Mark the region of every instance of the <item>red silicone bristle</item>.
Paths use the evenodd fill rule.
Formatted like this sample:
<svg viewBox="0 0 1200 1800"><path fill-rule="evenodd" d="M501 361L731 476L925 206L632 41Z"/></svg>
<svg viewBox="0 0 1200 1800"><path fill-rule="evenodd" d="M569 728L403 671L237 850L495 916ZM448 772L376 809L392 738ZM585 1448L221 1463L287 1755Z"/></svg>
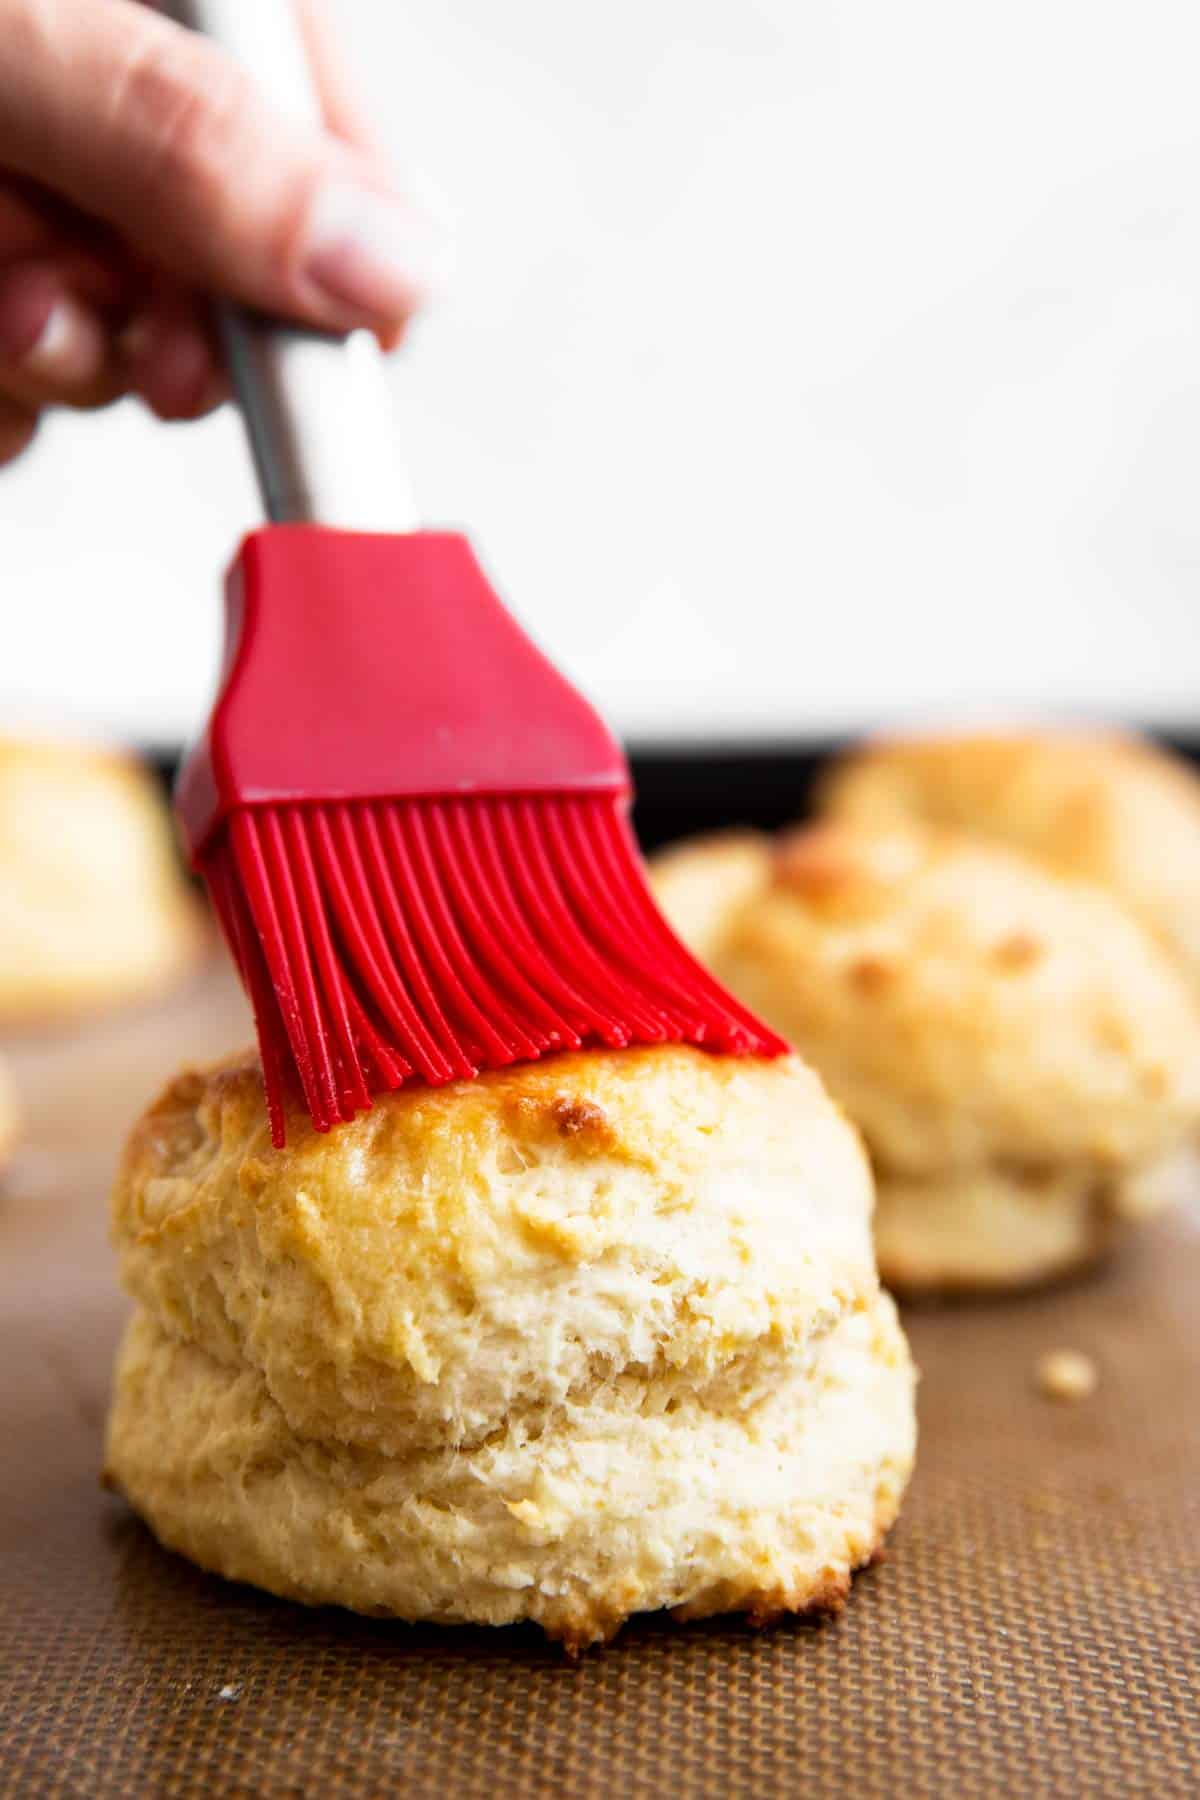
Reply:
<svg viewBox="0 0 1200 1800"><path fill-rule="evenodd" d="M364 801L240 808L204 859L204 873L255 1011L274 1143L284 1144L285 1092L297 1089L318 1131L352 1118L375 1094L417 1078L433 1085L563 1049L686 1041L727 1054L778 1055L787 1046L729 997L675 938L650 897L622 802L607 794Z"/></svg>

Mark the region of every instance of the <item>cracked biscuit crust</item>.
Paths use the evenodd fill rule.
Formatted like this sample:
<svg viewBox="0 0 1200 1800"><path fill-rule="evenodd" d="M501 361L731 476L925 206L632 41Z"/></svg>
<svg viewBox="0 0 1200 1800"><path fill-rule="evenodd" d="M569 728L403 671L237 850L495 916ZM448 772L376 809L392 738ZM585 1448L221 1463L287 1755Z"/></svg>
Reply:
<svg viewBox="0 0 1200 1800"><path fill-rule="evenodd" d="M431 1444L402 1457L294 1434L257 1373L230 1368L170 1336L139 1309L120 1350L106 1474L167 1545L215 1572L309 1604L339 1603L363 1612L446 1624L535 1622L573 1652L609 1639L634 1612L671 1608L681 1620L740 1610L762 1625L787 1613L838 1609L855 1570L873 1559L899 1508L914 1452L913 1370L892 1302L880 1292L833 1324L811 1356L783 1369L767 1388L661 1396L635 1388L602 1388L531 1423L518 1415L470 1451Z"/></svg>

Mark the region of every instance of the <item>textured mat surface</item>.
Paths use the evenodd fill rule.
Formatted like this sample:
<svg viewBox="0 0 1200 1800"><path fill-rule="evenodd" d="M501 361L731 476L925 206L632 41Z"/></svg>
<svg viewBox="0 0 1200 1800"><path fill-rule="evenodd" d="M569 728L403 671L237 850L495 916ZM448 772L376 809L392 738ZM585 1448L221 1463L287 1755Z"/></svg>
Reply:
<svg viewBox="0 0 1200 1800"><path fill-rule="evenodd" d="M105 1190L120 1131L167 1070L246 1036L240 1004L219 975L161 1008L74 1035L11 1046L26 1112L26 1143L0 1191L0 1794L19 1796L439 1796L836 1796L1195 1796L1200 1785L1200 1222L1185 1216L1153 1230L1129 1257L1089 1284L1011 1303L910 1314L907 1321L924 1374L920 1470L887 1563L861 1577L840 1621L755 1635L739 1626L639 1625L575 1668L531 1634L424 1631L291 1606L205 1576L168 1554L96 1482L110 1358L123 1312L105 1245ZM1102 1374L1097 1395L1072 1407L1042 1399L1032 1381L1036 1356L1061 1344L1094 1354Z"/></svg>

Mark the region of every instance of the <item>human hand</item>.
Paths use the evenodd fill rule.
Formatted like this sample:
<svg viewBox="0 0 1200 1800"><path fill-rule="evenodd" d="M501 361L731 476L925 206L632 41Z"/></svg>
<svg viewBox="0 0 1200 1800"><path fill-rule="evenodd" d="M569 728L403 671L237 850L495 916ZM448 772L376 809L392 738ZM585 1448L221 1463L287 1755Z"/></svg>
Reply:
<svg viewBox="0 0 1200 1800"><path fill-rule="evenodd" d="M308 131L274 113L246 75L214 45L131 0L0 0L0 464L23 451L48 406L97 407L133 391L164 419L194 418L213 408L224 393L224 375L208 321L207 298L218 293L275 314L334 331L369 326L388 347L397 341L421 297L435 248L429 220L397 190L307 0L299 5L328 128Z"/></svg>

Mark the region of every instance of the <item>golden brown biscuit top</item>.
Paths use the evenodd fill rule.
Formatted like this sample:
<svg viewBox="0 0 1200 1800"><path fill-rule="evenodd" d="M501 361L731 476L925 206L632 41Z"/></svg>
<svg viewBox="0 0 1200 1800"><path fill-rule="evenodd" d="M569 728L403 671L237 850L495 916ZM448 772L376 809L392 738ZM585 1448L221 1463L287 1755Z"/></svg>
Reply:
<svg viewBox="0 0 1200 1800"><path fill-rule="evenodd" d="M895 904L897 895L924 869L945 853L950 841L931 833L907 829L857 833L832 825L817 825L783 833L777 841L769 885L787 892L813 914L830 919L866 919L886 911Z"/></svg>
<svg viewBox="0 0 1200 1800"><path fill-rule="evenodd" d="M162 1180L197 1186L189 1201L233 1173L241 1193L290 1194L311 1180L328 1189L335 1205L348 1207L373 1177L436 1192L442 1226L469 1203L461 1174L498 1151L505 1164L551 1145L565 1162L584 1166L602 1156L630 1166L655 1169L659 1180L681 1187L721 1149L733 1149L752 1114L761 1127L784 1095L799 1137L810 1122L824 1123L830 1104L815 1074L794 1061L712 1056L683 1046L613 1051L590 1051L561 1055L433 1088L417 1084L378 1097L370 1111L330 1133L318 1133L298 1103L288 1111L286 1148L276 1151L269 1141L259 1056L249 1048L206 1070L186 1070L170 1082L132 1131L117 1183L114 1218L118 1238L132 1227L154 1230L175 1211Z"/></svg>

